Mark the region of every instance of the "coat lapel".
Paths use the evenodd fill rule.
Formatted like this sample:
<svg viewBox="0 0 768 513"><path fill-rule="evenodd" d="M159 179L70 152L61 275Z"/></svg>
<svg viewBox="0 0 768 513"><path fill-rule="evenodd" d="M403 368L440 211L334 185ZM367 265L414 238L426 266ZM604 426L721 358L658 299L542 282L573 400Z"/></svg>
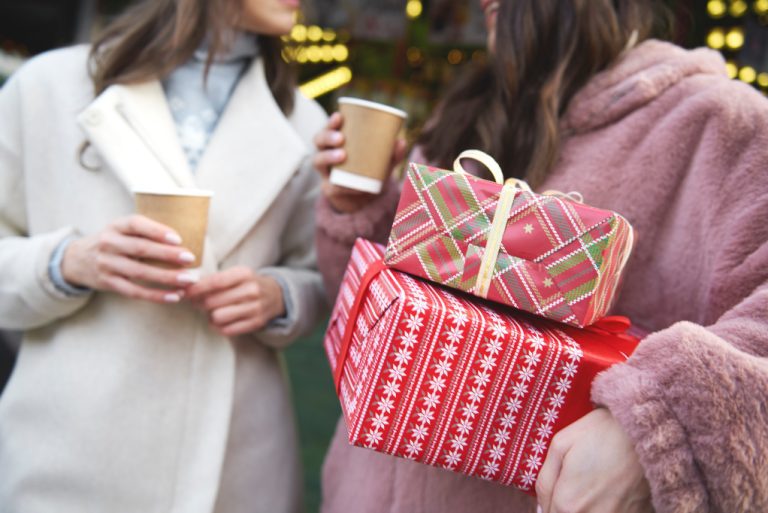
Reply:
<svg viewBox="0 0 768 513"><path fill-rule="evenodd" d="M217 260L222 261L263 215L296 171L308 153L306 146L278 106L267 84L261 59L257 59L239 82L200 161L196 174L198 187L214 191L209 220L209 235Z"/></svg>
<svg viewBox="0 0 768 513"><path fill-rule="evenodd" d="M194 187L195 182L178 140L176 129L160 82L155 80L135 85L114 85L109 87L78 116L78 122L93 146L128 189L143 188Z"/></svg>

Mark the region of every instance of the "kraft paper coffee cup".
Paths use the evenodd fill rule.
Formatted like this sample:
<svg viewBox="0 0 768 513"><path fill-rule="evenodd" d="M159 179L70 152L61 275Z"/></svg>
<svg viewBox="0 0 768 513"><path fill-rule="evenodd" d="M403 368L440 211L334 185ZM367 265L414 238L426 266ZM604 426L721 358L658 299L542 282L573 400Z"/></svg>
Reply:
<svg viewBox="0 0 768 513"><path fill-rule="evenodd" d="M175 189L171 190L134 190L136 209L138 213L174 229L182 239L182 246L194 254L195 260L191 267L197 267L201 265L208 222L208 215L211 199L213 195L211 191L195 189ZM166 263L152 262L153 264L168 267Z"/></svg>
<svg viewBox="0 0 768 513"><path fill-rule="evenodd" d="M374 194L380 193L390 171L392 153L398 134L408 116L404 111L382 104L355 98L343 97L338 100L340 111L344 119L342 130L345 138L344 148L348 156L344 163L333 168L330 175L330 182L337 185Z"/></svg>

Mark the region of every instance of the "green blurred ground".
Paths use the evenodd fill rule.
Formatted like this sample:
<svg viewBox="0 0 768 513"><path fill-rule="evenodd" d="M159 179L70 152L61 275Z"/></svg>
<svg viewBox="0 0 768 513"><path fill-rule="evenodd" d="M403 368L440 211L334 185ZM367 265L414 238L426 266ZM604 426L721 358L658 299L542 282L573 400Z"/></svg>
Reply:
<svg viewBox="0 0 768 513"><path fill-rule="evenodd" d="M285 353L296 407L302 458L304 467L306 513L314 513L318 512L320 501L320 470L323 459L341 411L334 389L332 378L322 344L326 322L322 322L310 336L296 342Z"/></svg>

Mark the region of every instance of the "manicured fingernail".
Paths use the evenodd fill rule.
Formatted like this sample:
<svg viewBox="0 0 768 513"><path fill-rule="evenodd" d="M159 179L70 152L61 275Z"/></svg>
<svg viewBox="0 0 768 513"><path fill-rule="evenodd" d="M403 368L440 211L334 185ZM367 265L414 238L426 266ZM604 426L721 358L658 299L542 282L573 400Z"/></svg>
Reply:
<svg viewBox="0 0 768 513"><path fill-rule="evenodd" d="M543 511L541 506L539 505L537 505L537 513L542 513Z"/></svg>
<svg viewBox="0 0 768 513"><path fill-rule="evenodd" d="M176 303L180 302L181 298L180 294L174 293L169 293L164 296L164 301L167 303Z"/></svg>
<svg viewBox="0 0 768 513"><path fill-rule="evenodd" d="M194 262L195 260L195 255L190 252L182 252L178 257L181 262L190 263Z"/></svg>
<svg viewBox="0 0 768 513"><path fill-rule="evenodd" d="M177 234L172 232L168 232L165 236L165 240L170 244L179 245L183 242L182 241L181 237Z"/></svg>
<svg viewBox="0 0 768 513"><path fill-rule="evenodd" d="M180 283L190 284L198 282L200 278L199 273L190 271L185 272L181 273L177 276L177 281Z"/></svg>
<svg viewBox="0 0 768 513"><path fill-rule="evenodd" d="M345 159L346 155L344 150L334 150L332 153L332 158L335 160L341 160Z"/></svg>
<svg viewBox="0 0 768 513"><path fill-rule="evenodd" d="M339 132L335 132L331 133L330 138L332 144L339 144L342 142L343 138L342 134Z"/></svg>

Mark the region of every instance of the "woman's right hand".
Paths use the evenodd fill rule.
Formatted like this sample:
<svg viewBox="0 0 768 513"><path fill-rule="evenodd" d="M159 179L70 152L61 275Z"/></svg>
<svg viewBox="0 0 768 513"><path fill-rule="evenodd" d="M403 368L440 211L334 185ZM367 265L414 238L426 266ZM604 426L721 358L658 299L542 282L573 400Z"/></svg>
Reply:
<svg viewBox="0 0 768 513"><path fill-rule="evenodd" d="M114 292L130 298L146 300L157 303L177 303L183 298L185 288L198 281L197 275L184 269L194 262L194 255L181 246L182 241L178 234L168 227L141 215L133 215L115 220L99 233L72 241L66 249L61 267L63 277L69 284L98 290ZM173 268L166 269L141 261L149 259L167 264ZM154 288L146 284L156 285L164 289Z"/></svg>
<svg viewBox="0 0 768 513"><path fill-rule="evenodd" d="M343 123L343 117L338 111L330 117L327 126L315 136L314 141L317 151L313 160L314 166L320 173L323 179L322 192L335 210L345 213L352 213L358 211L371 202L375 195L331 184L329 180L331 169L335 166L344 163L347 157L344 147L344 136L341 130ZM398 139L393 150L391 168L393 168L405 157L406 143L404 139Z"/></svg>

